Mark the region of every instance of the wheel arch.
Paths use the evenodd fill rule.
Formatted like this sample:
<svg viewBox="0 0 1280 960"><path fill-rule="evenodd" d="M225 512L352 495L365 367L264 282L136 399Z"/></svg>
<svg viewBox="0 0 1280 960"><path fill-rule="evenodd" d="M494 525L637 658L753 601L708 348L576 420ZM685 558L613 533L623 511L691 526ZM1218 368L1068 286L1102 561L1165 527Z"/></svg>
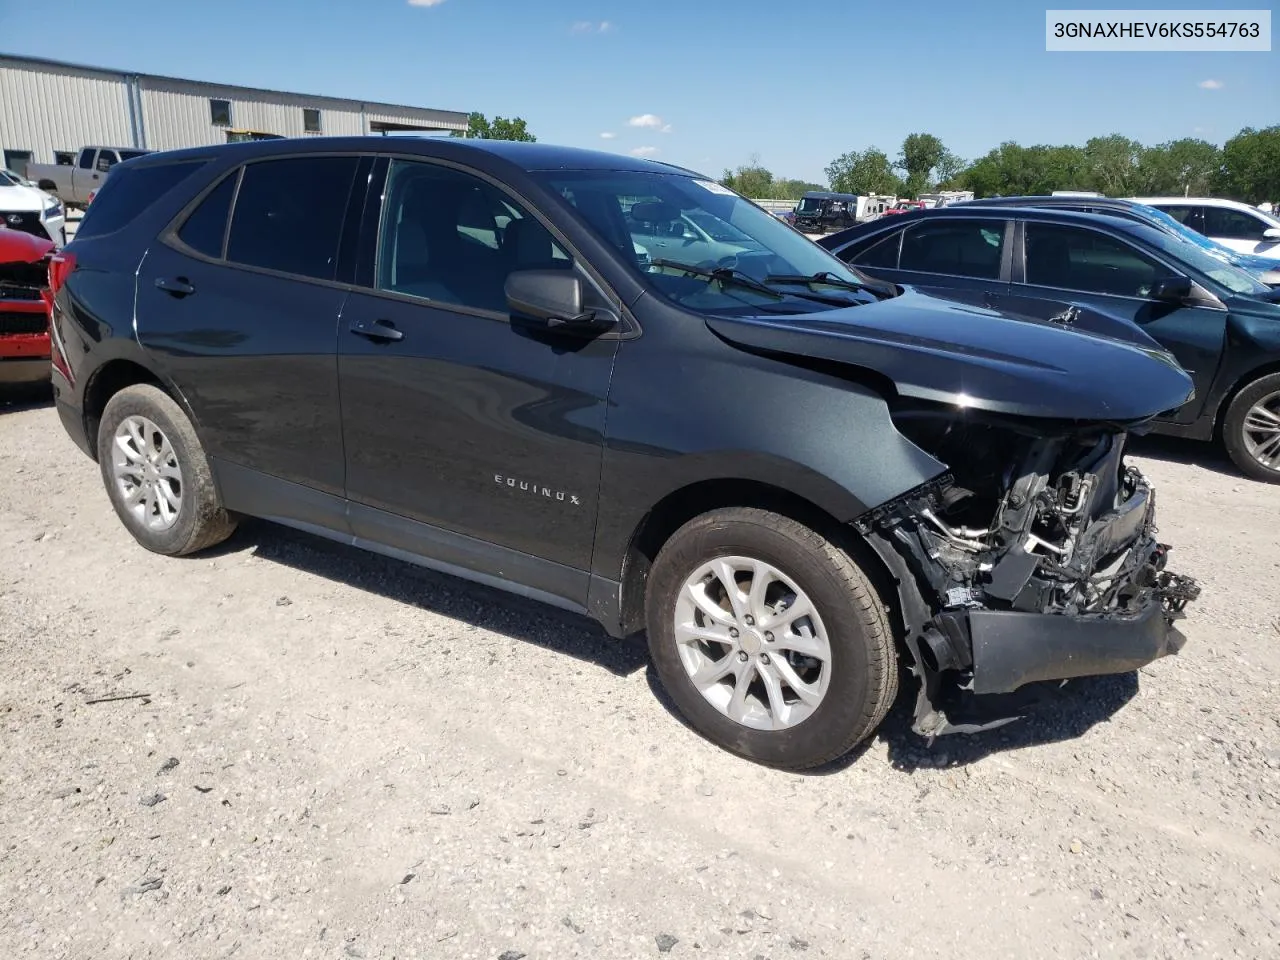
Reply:
<svg viewBox="0 0 1280 960"><path fill-rule="evenodd" d="M191 422L198 435L198 424L185 398L177 388L136 357L114 357L97 367L86 381L83 394L83 410L84 426L92 456L96 460L96 439L102 415L111 398L125 388L140 384L147 384L157 387L177 403Z"/></svg>
<svg viewBox="0 0 1280 960"><path fill-rule="evenodd" d="M705 479L688 484L668 493L645 515L632 533L622 563L619 605L621 635L628 636L644 629L645 592L652 563L663 546L680 527L695 518L716 509L739 507L765 509L804 524L849 553L866 575L889 610L895 632L902 627L902 606L896 581L886 565L855 529L812 500L792 490L759 480L747 479Z"/></svg>
<svg viewBox="0 0 1280 960"><path fill-rule="evenodd" d="M1241 374L1237 378L1223 394L1214 413L1213 428L1213 438L1221 443L1227 413L1235 399L1242 391L1258 380L1271 375L1280 374L1280 357L1264 363Z"/></svg>

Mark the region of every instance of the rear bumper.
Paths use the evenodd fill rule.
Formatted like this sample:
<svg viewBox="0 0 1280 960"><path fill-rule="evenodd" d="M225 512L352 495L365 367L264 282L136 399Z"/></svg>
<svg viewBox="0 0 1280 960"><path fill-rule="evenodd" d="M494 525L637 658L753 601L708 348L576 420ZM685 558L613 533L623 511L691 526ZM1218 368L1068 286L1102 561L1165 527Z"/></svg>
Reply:
<svg viewBox="0 0 1280 960"><path fill-rule="evenodd" d="M1164 609L1160 597L1152 590L1138 613L1129 616L1103 615L1072 616L1011 611L974 610L968 614L973 658L973 692L977 694L1007 693L1033 682L1129 672L1180 650L1186 641Z"/></svg>

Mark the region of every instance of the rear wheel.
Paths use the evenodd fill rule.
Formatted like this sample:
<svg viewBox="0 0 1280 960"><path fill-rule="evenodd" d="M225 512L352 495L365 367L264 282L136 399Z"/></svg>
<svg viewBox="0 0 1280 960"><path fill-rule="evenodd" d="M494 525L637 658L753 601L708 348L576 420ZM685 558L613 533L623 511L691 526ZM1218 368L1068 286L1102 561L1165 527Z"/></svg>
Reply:
<svg viewBox="0 0 1280 960"><path fill-rule="evenodd" d="M810 528L780 515L758 509L732 508L704 514L679 529L661 550L651 572L647 595L648 644L660 679L681 713L699 733L720 746L752 760L789 769L806 769L836 759L876 729L897 693L897 668L885 609L865 575L847 553Z"/></svg>
<svg viewBox="0 0 1280 960"><path fill-rule="evenodd" d="M98 460L106 489L118 516L137 541L151 551L168 555L187 555L225 540L235 530L235 522L224 508L213 481L211 470L190 420L174 400L152 384L137 384L119 391L107 403L100 422L97 439Z"/></svg>
<svg viewBox="0 0 1280 960"><path fill-rule="evenodd" d="M1280 372L1262 377L1242 389L1231 402L1223 422L1223 440L1228 454L1237 467L1248 476L1265 482L1280 483Z"/></svg>

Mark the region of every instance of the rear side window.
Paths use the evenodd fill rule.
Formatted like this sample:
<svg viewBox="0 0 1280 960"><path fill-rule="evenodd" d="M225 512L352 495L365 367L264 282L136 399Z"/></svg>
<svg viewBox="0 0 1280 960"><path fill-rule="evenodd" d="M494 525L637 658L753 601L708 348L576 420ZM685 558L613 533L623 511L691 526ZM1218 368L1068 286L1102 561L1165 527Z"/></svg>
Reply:
<svg viewBox="0 0 1280 960"><path fill-rule="evenodd" d="M902 231L893 231L887 236L858 252L848 261L856 265L872 268L896 269L898 265L899 249Z"/></svg>
<svg viewBox="0 0 1280 960"><path fill-rule="evenodd" d="M1203 232L1203 223L1202 208L1185 205L1166 205L1158 208L1185 225L1199 231Z"/></svg>
<svg viewBox="0 0 1280 960"><path fill-rule="evenodd" d="M221 259L223 255L223 246L227 223L238 177L238 171L225 177L195 208L178 231L178 238L190 248L211 258Z"/></svg>
<svg viewBox="0 0 1280 960"><path fill-rule="evenodd" d="M358 161L356 157L298 157L252 163L245 167L232 218L226 256L227 261L312 278L330 280L335 276L341 230Z"/></svg>
<svg viewBox="0 0 1280 960"><path fill-rule="evenodd" d="M943 220L915 225L904 233L898 268L905 270L986 279L999 279L1005 227L1002 221L964 220Z"/></svg>
<svg viewBox="0 0 1280 960"><path fill-rule="evenodd" d="M133 221L146 209L203 166L203 162L185 162L132 168L126 167L111 173L87 209L76 235L76 239L87 239L118 231Z"/></svg>

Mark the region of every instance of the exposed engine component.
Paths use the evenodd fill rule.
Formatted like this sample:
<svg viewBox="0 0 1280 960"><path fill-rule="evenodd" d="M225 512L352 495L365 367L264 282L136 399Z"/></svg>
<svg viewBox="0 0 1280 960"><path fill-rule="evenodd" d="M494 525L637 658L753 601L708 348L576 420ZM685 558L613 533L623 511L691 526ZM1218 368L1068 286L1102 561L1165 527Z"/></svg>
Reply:
<svg viewBox="0 0 1280 960"><path fill-rule="evenodd" d="M897 427L920 447L951 466L951 473L861 518L858 525L890 567L912 577L920 592L920 609L908 612L909 642L922 682L922 701L917 711L917 731L934 734L946 723L935 702L940 676L950 671L961 689L971 689L975 655L973 623L988 624L988 613L1059 615L1063 623L1103 619L1132 622L1151 615L1151 605L1158 602L1163 620L1171 622L1200 591L1197 583L1164 570L1169 547L1157 542L1154 516L1155 494L1137 469L1122 462L1126 435L1120 425L1037 424L932 407L895 411Z"/></svg>

